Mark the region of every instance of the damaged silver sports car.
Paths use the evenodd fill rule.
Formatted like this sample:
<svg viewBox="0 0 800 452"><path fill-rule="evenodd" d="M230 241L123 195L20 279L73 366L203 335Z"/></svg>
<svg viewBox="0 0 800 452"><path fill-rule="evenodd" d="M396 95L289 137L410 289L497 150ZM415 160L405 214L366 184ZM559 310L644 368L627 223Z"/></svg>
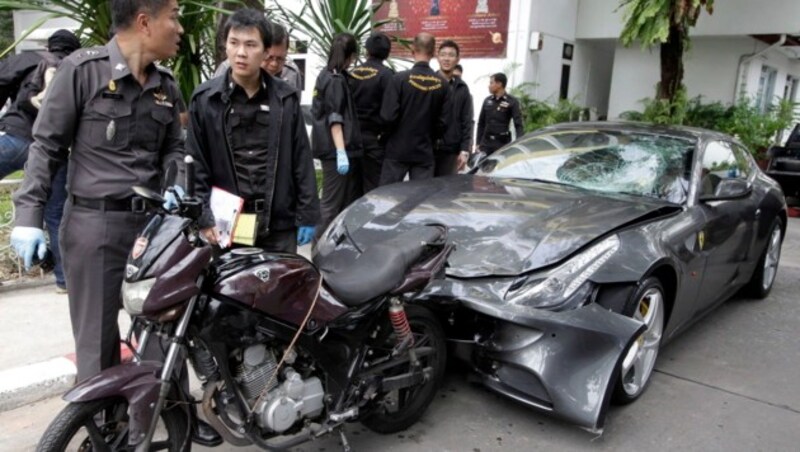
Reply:
<svg viewBox="0 0 800 452"><path fill-rule="evenodd" d="M730 136L704 130L602 122L557 125L525 136L478 163L472 173L380 187L354 203L333 222L315 247L314 261L326 273L335 273L347 267L372 245L424 224L443 224L449 228L448 241L455 245L444 276L420 292L415 300L436 308L442 316L455 356L468 362L478 379L494 391L593 431L601 431L609 402L628 403L640 397L649 382L661 346L691 325L693 321L741 290L756 298L767 297L775 280L786 223L786 202L779 186L760 171L746 149ZM362 284L370 284L370 275L364 275Z"/></svg>

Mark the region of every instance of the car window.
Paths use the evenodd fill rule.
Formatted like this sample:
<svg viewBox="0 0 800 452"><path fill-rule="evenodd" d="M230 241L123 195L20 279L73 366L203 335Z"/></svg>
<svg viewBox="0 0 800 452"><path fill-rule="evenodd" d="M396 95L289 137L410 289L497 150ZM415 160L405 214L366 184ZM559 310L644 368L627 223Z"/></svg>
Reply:
<svg viewBox="0 0 800 452"><path fill-rule="evenodd" d="M587 130L554 131L524 138L493 154L481 162L476 173L495 177L527 179L563 184L598 191L630 194L658 198L676 203L684 203L687 197L695 140L636 131L616 130Z"/></svg>
<svg viewBox="0 0 800 452"><path fill-rule="evenodd" d="M720 180L728 178L736 178L747 179L751 171L748 158L741 151L735 152L733 148L729 143L721 141L710 141L706 146L702 159L701 180L699 191L700 196L710 196L714 194Z"/></svg>

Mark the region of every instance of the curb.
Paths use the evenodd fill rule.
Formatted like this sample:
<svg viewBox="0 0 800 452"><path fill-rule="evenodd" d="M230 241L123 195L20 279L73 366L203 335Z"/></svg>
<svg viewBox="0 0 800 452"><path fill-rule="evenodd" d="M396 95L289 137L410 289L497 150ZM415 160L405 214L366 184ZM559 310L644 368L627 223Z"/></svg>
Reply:
<svg viewBox="0 0 800 452"><path fill-rule="evenodd" d="M0 413L64 393L74 385L76 376L76 367L74 362L67 357L61 357L8 370L0 371Z"/></svg>
<svg viewBox="0 0 800 452"><path fill-rule="evenodd" d="M49 285L55 285L55 278L52 274L41 277L23 278L19 278L2 282L0 282L0 293L12 291L41 287Z"/></svg>
<svg viewBox="0 0 800 452"><path fill-rule="evenodd" d="M73 353L64 356L41 362L0 371L0 413L53 397L62 395L75 385L77 370L75 362L75 354ZM121 343L121 358L123 362L132 360L132 353L125 345Z"/></svg>

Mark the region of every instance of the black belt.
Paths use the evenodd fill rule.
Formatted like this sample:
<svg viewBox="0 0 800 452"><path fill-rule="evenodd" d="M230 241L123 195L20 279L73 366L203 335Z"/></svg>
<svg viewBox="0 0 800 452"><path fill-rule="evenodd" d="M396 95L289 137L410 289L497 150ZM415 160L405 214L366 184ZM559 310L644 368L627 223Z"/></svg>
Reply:
<svg viewBox="0 0 800 452"><path fill-rule="evenodd" d="M265 198L258 198L256 199L245 199L243 207L243 211L247 213L260 213L265 211L267 202Z"/></svg>
<svg viewBox="0 0 800 452"><path fill-rule="evenodd" d="M493 140L510 138L511 135L509 131L505 133L491 134L487 134L489 139Z"/></svg>
<svg viewBox="0 0 800 452"><path fill-rule="evenodd" d="M73 205L90 209L104 211L126 211L136 213L145 213L147 210L147 206L143 198L136 196L123 199L99 199L85 198L73 195L71 196Z"/></svg>

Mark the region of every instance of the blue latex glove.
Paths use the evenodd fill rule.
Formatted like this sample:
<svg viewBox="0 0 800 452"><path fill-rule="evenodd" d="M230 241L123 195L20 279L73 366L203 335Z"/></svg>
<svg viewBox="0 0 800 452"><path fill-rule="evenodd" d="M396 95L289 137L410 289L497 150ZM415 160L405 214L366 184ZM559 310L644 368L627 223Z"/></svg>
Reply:
<svg viewBox="0 0 800 452"><path fill-rule="evenodd" d="M15 250L18 256L22 257L26 271L32 267L35 252L39 260L43 260L46 256L47 251L47 247L43 230L39 228L29 227L13 227L11 234L10 241L12 246Z"/></svg>
<svg viewBox="0 0 800 452"><path fill-rule="evenodd" d="M346 175L349 170L349 160L345 149L337 149L336 152L337 172L341 175Z"/></svg>
<svg viewBox="0 0 800 452"><path fill-rule="evenodd" d="M307 244L311 242L314 236L315 232L315 226L301 226L298 228L297 241L298 246L302 246Z"/></svg>
<svg viewBox="0 0 800 452"><path fill-rule="evenodd" d="M184 189L179 185L174 185L170 188L173 190L167 189L164 194L165 202L161 205L165 210L169 211L177 207L178 207L178 199L182 199L184 197L185 193Z"/></svg>

